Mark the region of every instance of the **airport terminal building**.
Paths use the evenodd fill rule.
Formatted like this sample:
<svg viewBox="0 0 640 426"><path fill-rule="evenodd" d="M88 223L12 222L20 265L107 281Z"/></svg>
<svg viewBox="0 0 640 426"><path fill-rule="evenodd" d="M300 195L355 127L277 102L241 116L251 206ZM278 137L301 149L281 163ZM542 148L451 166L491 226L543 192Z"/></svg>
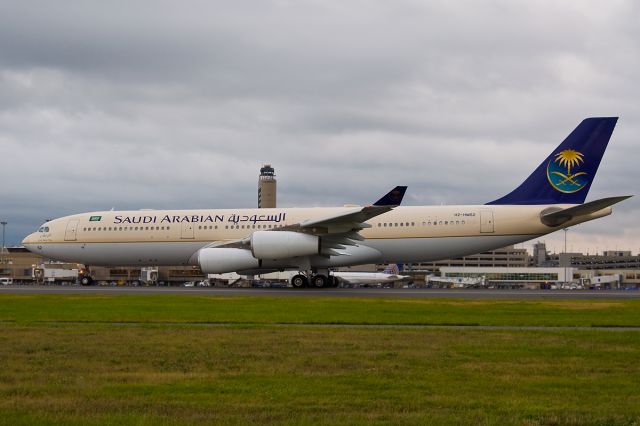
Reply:
<svg viewBox="0 0 640 426"><path fill-rule="evenodd" d="M457 286L503 288L547 288L567 283L576 283L587 288L640 288L640 257L628 251L606 251L601 255L585 255L578 253L547 254L543 244L539 243L534 250L534 255L530 256L526 249L510 246L484 253L458 258L426 263L404 265L403 275L409 275L417 286L428 285L440 287L453 287ZM140 284L179 286L187 282L198 282L208 278L195 266L154 267L91 267L88 272L83 265L55 262L32 253L21 247L5 248L0 259L0 278L4 278L7 283L74 284L83 273L89 273L97 284L125 285ZM355 271L382 271L388 265L361 265L363 266L340 269ZM236 278L224 282L228 285L240 280Z"/></svg>

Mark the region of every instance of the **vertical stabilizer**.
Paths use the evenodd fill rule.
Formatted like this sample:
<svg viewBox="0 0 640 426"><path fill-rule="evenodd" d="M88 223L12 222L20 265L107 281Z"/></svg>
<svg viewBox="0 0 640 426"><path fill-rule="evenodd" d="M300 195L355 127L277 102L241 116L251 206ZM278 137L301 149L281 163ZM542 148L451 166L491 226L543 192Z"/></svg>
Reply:
<svg viewBox="0 0 640 426"><path fill-rule="evenodd" d="M584 119L575 129L538 167L519 187L505 196L486 204L512 204L521 205L544 204L582 204L587 195L617 121L617 117L597 117Z"/></svg>

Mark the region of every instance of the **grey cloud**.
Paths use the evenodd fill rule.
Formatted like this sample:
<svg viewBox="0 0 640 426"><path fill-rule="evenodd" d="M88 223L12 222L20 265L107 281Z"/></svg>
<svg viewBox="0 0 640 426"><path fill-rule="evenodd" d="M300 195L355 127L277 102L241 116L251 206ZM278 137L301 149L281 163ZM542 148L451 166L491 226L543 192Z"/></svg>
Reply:
<svg viewBox="0 0 640 426"><path fill-rule="evenodd" d="M622 116L589 198L637 192L637 136L640 126L638 99L640 8L633 2L516 2L506 1L290 2L285 0L237 2L106 2L74 1L58 4L36 0L2 5L0 26L0 180L13 184L0 186L0 217L8 217L10 241L17 242L45 218L93 209L118 208L242 207L255 205L258 167L268 160L277 168L280 205L336 205L369 202L395 184L409 184L408 204L480 203L495 199L517 186L584 117L594 115ZM634 198L616 209L616 240L631 245L639 230L633 217L640 204ZM610 218L577 228L574 235L603 242L612 232Z"/></svg>

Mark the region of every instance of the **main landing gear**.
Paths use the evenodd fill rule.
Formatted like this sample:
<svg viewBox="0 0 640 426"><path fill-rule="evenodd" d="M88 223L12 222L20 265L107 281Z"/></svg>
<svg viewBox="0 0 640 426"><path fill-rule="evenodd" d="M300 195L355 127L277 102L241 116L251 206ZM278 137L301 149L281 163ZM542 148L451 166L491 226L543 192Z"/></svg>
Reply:
<svg viewBox="0 0 640 426"><path fill-rule="evenodd" d="M293 288L302 288L307 287L318 288L333 287L337 286L337 280L333 276L321 274L314 274L309 278L304 274L297 274L291 278L291 283Z"/></svg>

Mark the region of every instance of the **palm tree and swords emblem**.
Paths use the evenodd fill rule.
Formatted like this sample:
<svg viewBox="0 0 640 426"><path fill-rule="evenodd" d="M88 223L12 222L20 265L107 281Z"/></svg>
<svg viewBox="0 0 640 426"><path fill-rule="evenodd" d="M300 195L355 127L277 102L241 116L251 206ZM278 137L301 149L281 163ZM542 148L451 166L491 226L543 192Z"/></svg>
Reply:
<svg viewBox="0 0 640 426"><path fill-rule="evenodd" d="M570 149L566 149L556 154L554 160L549 162L547 169L547 176L550 183L556 190L565 193L573 193L579 191L589 182L586 177L587 173L582 171L572 172L572 170L580 167L584 162L584 155L577 151Z"/></svg>

